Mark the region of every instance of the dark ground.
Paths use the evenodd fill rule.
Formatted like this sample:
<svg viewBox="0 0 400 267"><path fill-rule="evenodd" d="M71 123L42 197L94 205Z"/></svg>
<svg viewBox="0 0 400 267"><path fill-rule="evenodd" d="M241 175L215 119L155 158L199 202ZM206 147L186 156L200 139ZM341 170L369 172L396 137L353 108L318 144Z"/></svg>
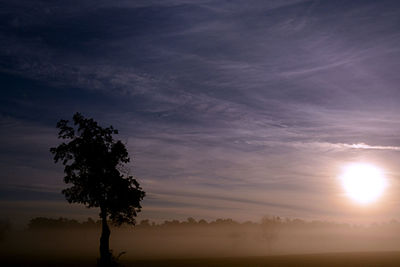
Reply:
<svg viewBox="0 0 400 267"><path fill-rule="evenodd" d="M182 259L154 260L120 261L125 266L146 266L150 267L163 266L177 266L181 267L194 266L269 266L400 266L400 251L392 252L365 252L343 253L330 253L318 254L296 255L264 256L266 257L244 257L214 258ZM3 256L0 261L0 266L96 266L95 261L84 258L79 258L71 259L58 257L44 259L42 258L25 258L16 256Z"/></svg>

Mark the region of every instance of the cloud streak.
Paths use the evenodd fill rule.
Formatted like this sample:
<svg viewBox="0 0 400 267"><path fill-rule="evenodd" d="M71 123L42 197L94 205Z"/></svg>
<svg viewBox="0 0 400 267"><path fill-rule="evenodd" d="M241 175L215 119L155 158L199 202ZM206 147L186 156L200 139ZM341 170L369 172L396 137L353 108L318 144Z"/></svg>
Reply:
<svg viewBox="0 0 400 267"><path fill-rule="evenodd" d="M384 146L370 145L363 143L359 143L355 144L337 144L338 146L342 146L346 148L358 149L377 150L387 150L400 151L400 147L398 146Z"/></svg>

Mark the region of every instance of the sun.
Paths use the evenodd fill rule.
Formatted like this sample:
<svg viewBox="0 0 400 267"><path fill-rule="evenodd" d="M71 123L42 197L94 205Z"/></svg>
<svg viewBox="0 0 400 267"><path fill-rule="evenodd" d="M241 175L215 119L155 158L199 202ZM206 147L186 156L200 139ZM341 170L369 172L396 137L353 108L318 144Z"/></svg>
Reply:
<svg viewBox="0 0 400 267"><path fill-rule="evenodd" d="M347 165L344 169L340 177L343 188L348 196L355 201L361 204L367 204L371 203L375 201L382 195L385 190L387 186L387 180L384 175L383 171L379 168L371 164L363 163L355 163Z"/></svg>

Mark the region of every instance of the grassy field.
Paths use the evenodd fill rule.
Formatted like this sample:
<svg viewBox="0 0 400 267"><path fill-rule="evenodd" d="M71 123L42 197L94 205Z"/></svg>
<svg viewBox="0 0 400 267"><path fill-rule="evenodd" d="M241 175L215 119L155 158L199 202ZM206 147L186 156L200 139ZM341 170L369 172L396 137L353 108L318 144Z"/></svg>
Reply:
<svg viewBox="0 0 400 267"><path fill-rule="evenodd" d="M120 261L125 266L144 266L148 267L165 266L177 266L181 267L194 266L257 266L400 266L400 251L394 252L369 252L347 253L330 253L316 254L294 255L267 256L263 257L240 257L218 258L182 259L167 259L127 261ZM96 266L95 261L82 258L71 259L58 257L45 259L37 258L24 258L20 257L4 258L0 261L1 266Z"/></svg>

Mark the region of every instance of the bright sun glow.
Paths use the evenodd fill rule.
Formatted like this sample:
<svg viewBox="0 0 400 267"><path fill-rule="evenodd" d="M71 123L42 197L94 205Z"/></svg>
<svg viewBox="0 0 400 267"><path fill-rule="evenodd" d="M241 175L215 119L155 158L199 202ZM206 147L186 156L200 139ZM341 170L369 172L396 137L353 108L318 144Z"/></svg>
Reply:
<svg viewBox="0 0 400 267"><path fill-rule="evenodd" d="M355 163L349 165L345 167L343 172L340 178L343 187L349 197L357 202L361 204L368 204L378 199L383 193L387 185L387 181L381 169L377 167L370 164L362 163Z"/></svg>

